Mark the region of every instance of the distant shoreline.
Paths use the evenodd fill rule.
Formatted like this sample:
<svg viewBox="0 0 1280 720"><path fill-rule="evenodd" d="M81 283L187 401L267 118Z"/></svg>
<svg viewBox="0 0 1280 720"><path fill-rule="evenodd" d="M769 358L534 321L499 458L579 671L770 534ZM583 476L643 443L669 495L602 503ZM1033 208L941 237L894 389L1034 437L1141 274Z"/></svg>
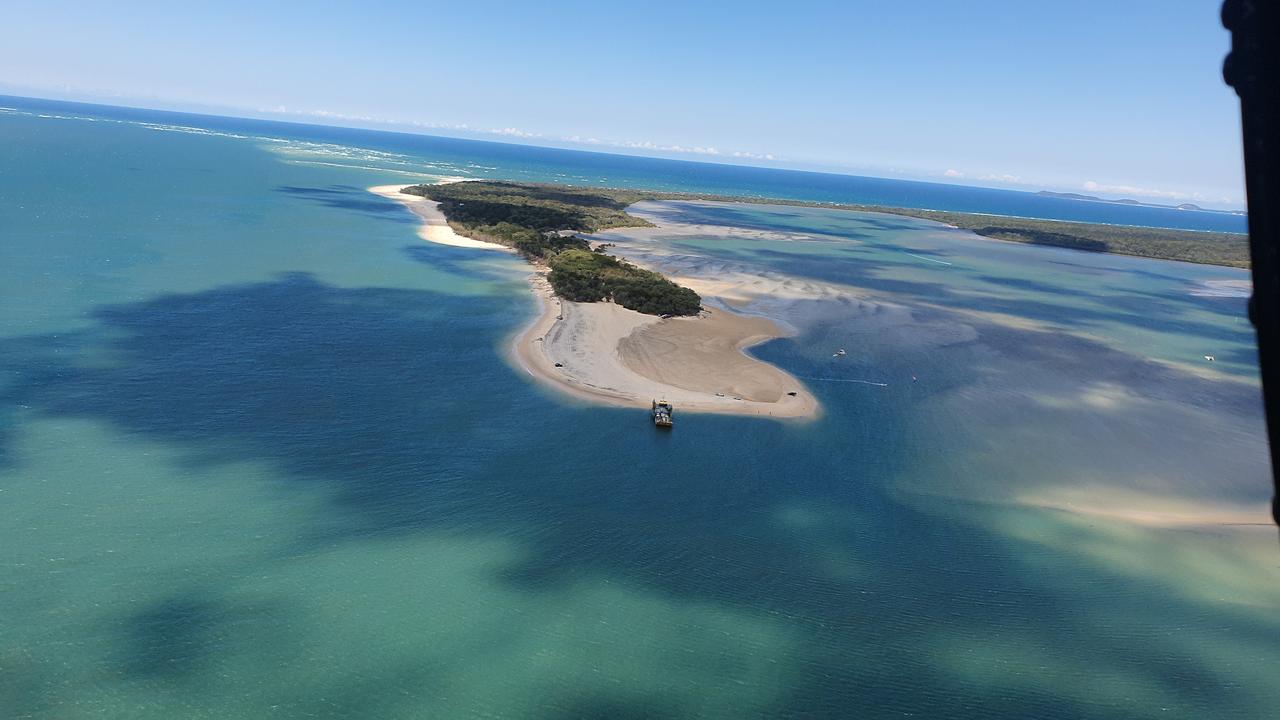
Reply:
<svg viewBox="0 0 1280 720"><path fill-rule="evenodd" d="M815 208L886 214L937 222L955 229L966 230L987 239L1151 259L1246 269L1250 267L1248 235L1244 233L1156 228L1142 226L1039 219L1021 216L843 203L833 203L761 197L746 197L674 192L653 192L609 189L641 195L650 200L700 201Z"/></svg>
<svg viewBox="0 0 1280 720"><path fill-rule="evenodd" d="M712 194L561 185L542 183L525 183L522 185L552 188L570 187L577 191L591 191L603 196L627 197L627 204L645 200L702 201L831 209L879 213L936 222L955 229L965 230L987 239L1118 255L1216 266L1249 269L1250 260L1247 234L1194 230L1181 230L1056 220L1045 220L1017 216L842 203L832 203L762 197L747 197Z"/></svg>
<svg viewBox="0 0 1280 720"><path fill-rule="evenodd" d="M1193 203L1184 203L1173 205L1140 201L1129 198L1111 199L1073 192L1061 192L1042 190L1036 193L1039 196L1063 199L1124 205L1197 212L1220 213L1247 217L1247 210L1226 210L1205 208Z"/></svg>
<svg viewBox="0 0 1280 720"><path fill-rule="evenodd" d="M983 239L1130 257L1246 270L1250 268L1248 235L1213 231L1164 229L1141 226L1038 219L1020 216L869 205L826 203L796 200L673 193L650 193L653 200L693 201L826 209L892 215L936 222L952 229L969 231ZM1197 257L1184 250L1207 243L1215 246L1208 257Z"/></svg>

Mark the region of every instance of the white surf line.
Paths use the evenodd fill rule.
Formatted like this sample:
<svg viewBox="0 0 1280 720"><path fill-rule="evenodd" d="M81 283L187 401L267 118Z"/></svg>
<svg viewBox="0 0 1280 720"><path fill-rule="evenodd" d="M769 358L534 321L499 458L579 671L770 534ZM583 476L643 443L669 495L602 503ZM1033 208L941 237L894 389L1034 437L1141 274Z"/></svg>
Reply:
<svg viewBox="0 0 1280 720"><path fill-rule="evenodd" d="M814 377L798 376L796 378L808 380L830 382L839 382L863 384L880 387L888 387L887 383L878 382L854 379L828 378Z"/></svg>
<svg viewBox="0 0 1280 720"><path fill-rule="evenodd" d="M936 263L947 266L952 266L954 263L939 260L916 254L912 253L905 253L912 257Z"/></svg>

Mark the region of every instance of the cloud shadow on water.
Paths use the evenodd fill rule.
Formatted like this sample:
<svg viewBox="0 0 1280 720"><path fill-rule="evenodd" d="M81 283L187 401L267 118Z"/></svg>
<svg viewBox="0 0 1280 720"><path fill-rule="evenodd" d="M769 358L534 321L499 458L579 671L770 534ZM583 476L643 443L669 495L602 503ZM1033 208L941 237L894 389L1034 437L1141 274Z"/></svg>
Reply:
<svg viewBox="0 0 1280 720"><path fill-rule="evenodd" d="M307 187L282 185L274 188L276 192L296 198L313 202L325 207L372 216L381 219L415 225L419 220L408 212L401 203L374 195L365 189L347 185L332 185L325 187Z"/></svg>
<svg viewBox="0 0 1280 720"><path fill-rule="evenodd" d="M585 577L618 578L684 602L756 612L799 629L811 643L778 663L803 670L778 712L796 716L900 717L905 710L941 717L1127 717L1044 689L1012 694L1000 683L981 684L957 677L936 662L932 643L944 631L982 648L986 638L1016 630L1037 645L1106 673L1111 666L1169 694L1170 702L1246 708L1227 689L1230 683L1193 657L1161 645L1154 628L1202 621L1203 607L1166 598L1157 614L1142 602L1161 588L1135 583L1121 599L1090 595L1093 582L1113 590L1114 582L1081 562L1079 597L1066 597L1027 571L1018 552L980 530L902 505L884 488L911 464L910 407L886 403L872 422L852 422L845 408L813 426L690 415L673 436L655 435L640 411L585 409L536 393L497 356L517 298L452 298L425 291L337 288L298 273L270 282L173 295L97 310L100 336L38 336L0 343L0 369L11 376L2 400L31 406L45 416L94 419L186 451L191 466L257 461L268 463L291 482L323 488L332 500L322 542L429 531L517 537L528 556L498 571L505 586L532 594L562 589ZM206 597L178 596L138 613L130 669L143 677L200 672L196 652L217 653L228 613ZM1135 615L1153 634L1144 648L1097 630L1087 603L1103 602ZM625 697L588 697L575 712L650 716L666 710ZM70 349L93 342L113 363L81 363ZM1266 632L1280 640L1275 627L1241 623L1223 633Z"/></svg>

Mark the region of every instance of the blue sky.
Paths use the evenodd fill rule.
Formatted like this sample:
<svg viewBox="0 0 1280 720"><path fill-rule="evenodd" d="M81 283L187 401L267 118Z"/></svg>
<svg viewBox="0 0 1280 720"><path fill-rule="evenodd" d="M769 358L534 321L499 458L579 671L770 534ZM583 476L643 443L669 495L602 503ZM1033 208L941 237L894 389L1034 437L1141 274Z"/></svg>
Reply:
<svg viewBox="0 0 1280 720"><path fill-rule="evenodd" d="M1236 98L1219 77L1229 38L1217 22L1218 0L1079 0L1068 3L982 0L795 2L514 2L407 0L396 2L85 2L6 0L0 6L0 92L372 127L396 124L421 132L702 160L796 167L1014 188L1068 190L1162 202L1194 201L1211 206L1241 206L1243 188Z"/></svg>

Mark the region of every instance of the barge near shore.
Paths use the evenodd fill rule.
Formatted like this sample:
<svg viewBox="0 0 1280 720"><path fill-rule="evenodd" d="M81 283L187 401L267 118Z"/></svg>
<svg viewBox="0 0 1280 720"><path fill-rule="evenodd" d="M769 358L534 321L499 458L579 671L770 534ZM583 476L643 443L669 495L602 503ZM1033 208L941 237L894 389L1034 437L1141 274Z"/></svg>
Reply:
<svg viewBox="0 0 1280 720"><path fill-rule="evenodd" d="M661 428L671 428L673 424L673 407L671 403L665 400L660 400L654 399L652 402L652 415L655 426Z"/></svg>

